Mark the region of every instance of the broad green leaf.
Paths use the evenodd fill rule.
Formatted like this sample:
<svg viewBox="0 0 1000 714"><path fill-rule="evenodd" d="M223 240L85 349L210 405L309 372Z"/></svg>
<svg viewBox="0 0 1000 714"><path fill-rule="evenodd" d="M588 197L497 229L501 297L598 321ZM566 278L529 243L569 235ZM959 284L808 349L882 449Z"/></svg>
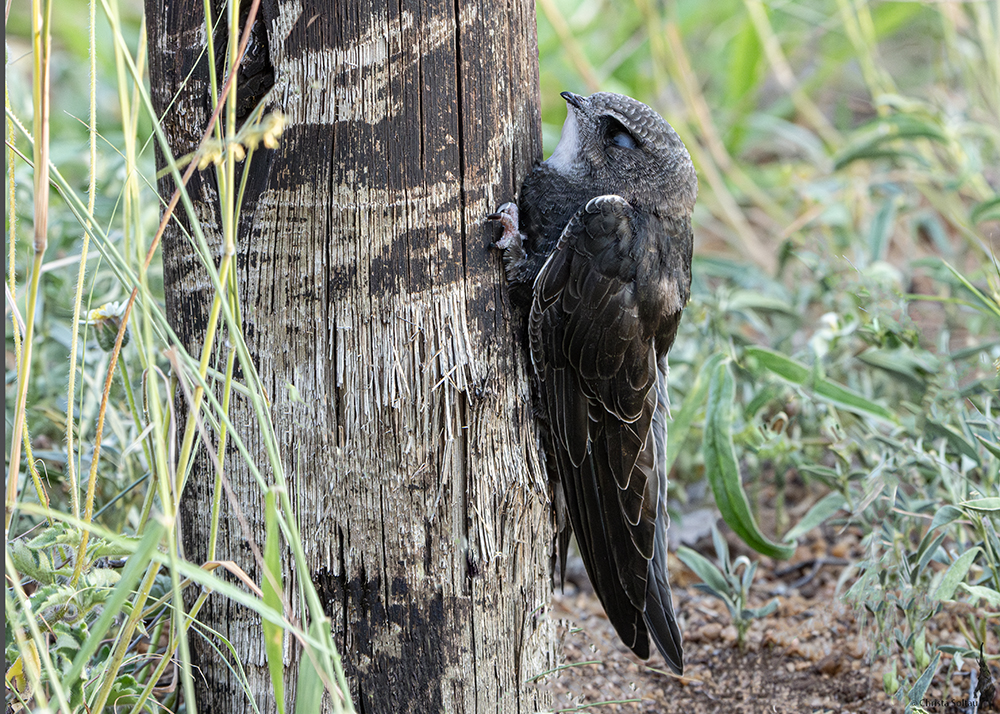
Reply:
<svg viewBox="0 0 1000 714"><path fill-rule="evenodd" d="M816 379L810 384L811 370L804 365L784 355L765 348L757 347L747 347L744 354L755 358L764 367L781 378L794 384L809 388L818 396L834 404L850 411L875 417L893 423L897 421L892 412L842 385L821 377Z"/></svg>
<svg viewBox="0 0 1000 714"><path fill-rule="evenodd" d="M1000 497L989 497L985 498L961 502L960 507L965 508L977 511L992 512L1000 511Z"/></svg>
<svg viewBox="0 0 1000 714"><path fill-rule="evenodd" d="M669 473L690 431L693 420L695 416L707 397L710 376L720 361L725 358L724 354L718 353L711 356L698 372L694 383L673 419L668 423L667 432L667 447L665 472Z"/></svg>
<svg viewBox="0 0 1000 714"><path fill-rule="evenodd" d="M980 551L977 546L963 553L953 562L936 588L931 594L931 598L936 601L952 600L956 589L959 583L964 581L969 569Z"/></svg>
<svg viewBox="0 0 1000 714"><path fill-rule="evenodd" d="M261 587L264 605L283 613L282 594L282 581L280 555L280 531L277 514L276 497L273 490L269 490L265 497L265 528L264 569ZM283 641L284 627L264 619L262 623L265 645L265 650L277 707L279 714L285 714L284 682Z"/></svg>
<svg viewBox="0 0 1000 714"><path fill-rule="evenodd" d="M817 395L836 405L856 413L867 414L894 423L898 422L896 417L887 409L867 399L861 395L835 382L824 378L817 381L814 385L814 390Z"/></svg>
<svg viewBox="0 0 1000 714"><path fill-rule="evenodd" d="M1000 608L1000 592L992 588L981 586L971 586L961 581L958 586L969 593L972 599L971 604L975 605L979 599L983 599L992 607Z"/></svg>
<svg viewBox="0 0 1000 714"><path fill-rule="evenodd" d="M822 523L836 512L846 507L846 500L842 493L834 491L828 494L813 505L801 520L785 534L783 540L794 543L798 538Z"/></svg>
<svg viewBox="0 0 1000 714"><path fill-rule="evenodd" d="M760 79L760 64L762 60L762 47L757 34L749 17L745 17L741 27L729 44L729 65L726 74L726 107L734 108L745 95L756 87Z"/></svg>
<svg viewBox="0 0 1000 714"><path fill-rule="evenodd" d="M970 501L963 501L958 505L963 508L967 508L974 511L984 511L988 513L994 513L1000 510L1000 498L991 495L989 498L980 498Z"/></svg>
<svg viewBox="0 0 1000 714"><path fill-rule="evenodd" d="M936 512L932 521L930 528L932 530L952 522L963 517L964 515L960 508L952 505L945 505Z"/></svg>
<svg viewBox="0 0 1000 714"><path fill-rule="evenodd" d="M1000 458L1000 446L993 442L978 434L975 434L977 439L994 457Z"/></svg>
<svg viewBox="0 0 1000 714"><path fill-rule="evenodd" d="M747 545L763 554L780 559L788 559L794 552L794 547L775 544L766 538L760 531L752 515L747 497L744 491L732 439L732 417L735 383L727 364L720 362L713 371L710 382L703 449L707 477L712 488L715 500L725 521Z"/></svg>

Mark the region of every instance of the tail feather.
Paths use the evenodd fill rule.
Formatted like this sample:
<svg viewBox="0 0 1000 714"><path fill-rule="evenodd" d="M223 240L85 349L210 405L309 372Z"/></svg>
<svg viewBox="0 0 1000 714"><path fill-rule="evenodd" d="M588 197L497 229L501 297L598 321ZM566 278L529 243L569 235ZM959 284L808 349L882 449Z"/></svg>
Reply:
<svg viewBox="0 0 1000 714"><path fill-rule="evenodd" d="M673 672L679 675L683 674L682 638L674 612L670 587L668 581L666 535L666 514L661 512L658 521L654 556L649 562L646 595L646 604L643 615L648 630L658 649Z"/></svg>
<svg viewBox="0 0 1000 714"><path fill-rule="evenodd" d="M672 670L679 675L683 673L682 637L674 613L667 566L667 530L670 522L666 510L667 505L666 438L667 429L666 418L669 413L667 386L667 365L665 357L660 362L656 388L657 406L652 425L656 451L656 476L659 488L653 556L648 565L645 608L643 615L648 630L658 649Z"/></svg>

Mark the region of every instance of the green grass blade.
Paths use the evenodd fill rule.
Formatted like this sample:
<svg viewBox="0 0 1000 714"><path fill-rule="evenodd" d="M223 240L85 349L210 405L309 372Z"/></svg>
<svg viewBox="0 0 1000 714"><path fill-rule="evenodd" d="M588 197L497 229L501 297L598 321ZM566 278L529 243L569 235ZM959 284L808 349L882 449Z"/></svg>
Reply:
<svg viewBox="0 0 1000 714"><path fill-rule="evenodd" d="M322 699L324 688L323 681L313 660L320 655L309 647L304 647L300 658L295 704L295 714L311 714L322 709ZM316 631L318 623L313 623L310 628L317 639L322 639L322 633Z"/></svg>
<svg viewBox="0 0 1000 714"><path fill-rule="evenodd" d="M984 201L976 205L972 210L970 214L970 222L974 225L983 222L1000 220L1000 195L989 200Z"/></svg>
<svg viewBox="0 0 1000 714"><path fill-rule="evenodd" d="M90 630L90 635L74 658L71 668L64 678L65 682L73 682L82 675L84 668L102 643L102 638L121 613L125 603L132 594L134 587L150 564L151 560L157 552L157 546L165 529L158 521L150 520L147 525L147 529L134 553L129 557L121 577L111 597L107 600L102 613Z"/></svg>
<svg viewBox="0 0 1000 714"><path fill-rule="evenodd" d="M276 499L274 491L269 489L265 497L265 526L264 571L261 587L265 606L273 608L279 613L283 611L281 586L280 533L277 516ZM265 643L265 650L276 703L279 714L285 714L284 682L283 643L284 628L265 619L262 623Z"/></svg>
<svg viewBox="0 0 1000 714"><path fill-rule="evenodd" d="M954 268L951 264L946 261L942 261L944 264L961 283L968 290L980 301L982 307L976 307L986 312L990 312L1000 318L1000 304L994 299L989 298L985 295L977 288L963 275Z"/></svg>

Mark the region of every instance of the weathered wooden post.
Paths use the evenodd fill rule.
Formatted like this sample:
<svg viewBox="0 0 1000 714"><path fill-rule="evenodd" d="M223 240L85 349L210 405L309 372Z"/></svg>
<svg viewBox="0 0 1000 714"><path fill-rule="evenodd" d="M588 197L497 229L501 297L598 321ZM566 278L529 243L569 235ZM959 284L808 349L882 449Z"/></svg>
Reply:
<svg viewBox="0 0 1000 714"><path fill-rule="evenodd" d="M242 96L250 101L274 80L268 108L282 111L290 120L278 148L255 156L241 213L238 272L245 334L273 404L273 416L315 584L333 622L360 712L529 712L546 704L527 678L551 666L553 633L548 618L551 521L545 477L536 457L528 384L518 334L502 285L502 269L483 216L513 195L541 150L534 2L279 2L263 1ZM152 93L176 156L192 152L210 114L203 5L200 0L147 1ZM172 324L193 352L199 350L212 290L176 223L163 238L164 272ZM214 594L199 618L233 643L261 710L273 712L259 618ZM236 454L227 459L226 472L250 525L247 534L227 506L222 513L219 558L232 558L259 580L246 540L263 541L263 497ZM206 641L194 636L200 711L252 711L237 680ZM213 478L207 462L196 467L183 500L184 549L189 560L205 559ZM220 246L219 205L211 168L195 176L190 188L207 235ZM232 413L249 445L261 451L251 408L237 400ZM159 185L165 197L174 189L168 176ZM294 697L293 667L285 685ZM215 18L227 16L215 2Z"/></svg>

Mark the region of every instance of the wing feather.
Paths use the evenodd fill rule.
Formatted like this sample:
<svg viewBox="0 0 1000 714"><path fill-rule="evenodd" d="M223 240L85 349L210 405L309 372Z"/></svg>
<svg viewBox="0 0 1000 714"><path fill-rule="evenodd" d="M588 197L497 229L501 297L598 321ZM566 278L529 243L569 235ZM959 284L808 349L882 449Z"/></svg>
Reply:
<svg viewBox="0 0 1000 714"><path fill-rule="evenodd" d="M572 218L535 281L529 324L529 346L550 432L550 457L588 573L611 621L624 642L640 657L648 658L650 635L675 671L681 668L679 631L674 620L666 572L665 515L666 475L657 472L657 454L664 448L656 430L665 426L658 384L664 378L658 366L655 333L661 326L644 326L635 295L637 217L629 204L618 195L594 198Z"/></svg>

